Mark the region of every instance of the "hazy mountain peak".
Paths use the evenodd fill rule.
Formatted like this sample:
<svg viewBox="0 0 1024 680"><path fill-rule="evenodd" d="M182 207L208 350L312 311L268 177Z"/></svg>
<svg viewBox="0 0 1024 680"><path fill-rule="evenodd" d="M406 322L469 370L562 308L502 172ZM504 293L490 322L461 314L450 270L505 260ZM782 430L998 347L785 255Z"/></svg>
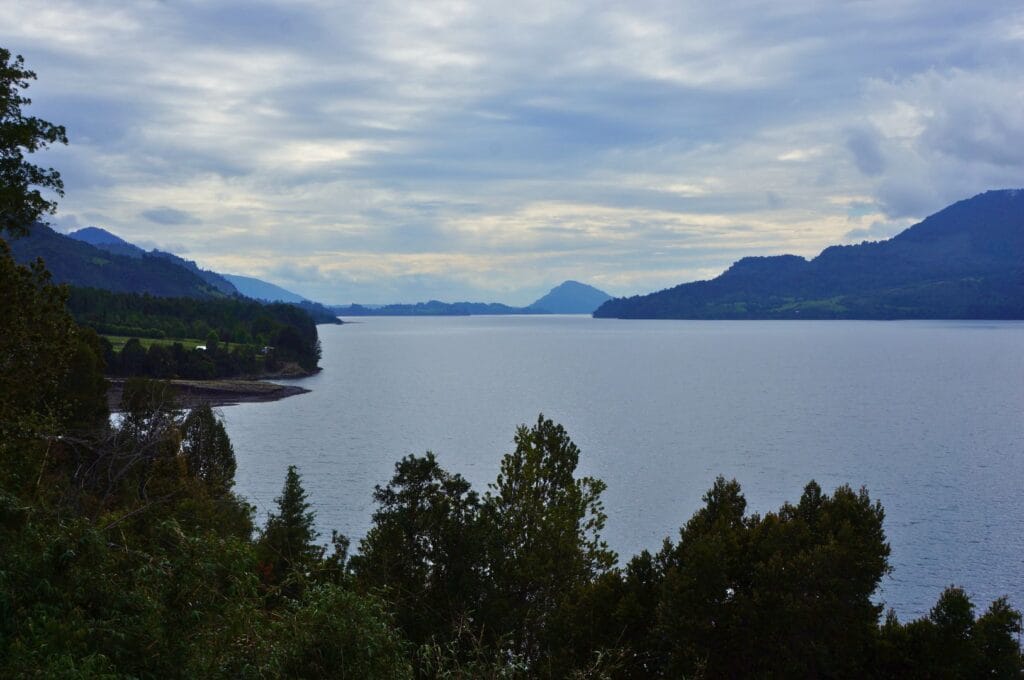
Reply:
<svg viewBox="0 0 1024 680"><path fill-rule="evenodd" d="M94 226L89 226L69 233L68 237L94 245L108 245L113 244L134 246L125 240L110 232L102 228Z"/></svg>
<svg viewBox="0 0 1024 680"><path fill-rule="evenodd" d="M557 314L589 314L593 312L604 302L611 299L610 295L592 286L573 280L567 280L551 289L548 293L530 305L529 308L546 311Z"/></svg>
<svg viewBox="0 0 1024 680"><path fill-rule="evenodd" d="M223 274L222 276L228 281L243 295L250 298L273 302L300 303L307 299L302 296L271 283L252 277L233 274Z"/></svg>

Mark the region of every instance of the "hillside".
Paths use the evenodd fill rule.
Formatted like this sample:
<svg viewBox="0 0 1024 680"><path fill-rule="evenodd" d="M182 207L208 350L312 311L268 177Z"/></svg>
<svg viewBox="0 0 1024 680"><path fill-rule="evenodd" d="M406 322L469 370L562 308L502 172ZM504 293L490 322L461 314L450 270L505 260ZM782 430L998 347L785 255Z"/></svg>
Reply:
<svg viewBox="0 0 1024 680"><path fill-rule="evenodd" d="M300 303L307 298L287 290L276 285L253 277L230 274L221 275L228 281L243 295L250 298L272 302L279 302Z"/></svg>
<svg viewBox="0 0 1024 680"><path fill-rule="evenodd" d="M531 304L527 308L557 314L589 314L593 312L603 303L612 298L608 294L592 286L572 280L568 280L551 289L548 293Z"/></svg>
<svg viewBox="0 0 1024 680"><path fill-rule="evenodd" d="M58 233L45 225L35 225L28 236L10 240L9 244L16 261L24 264L42 257L55 282L120 292L148 293L160 297L181 297L208 298L225 297L224 293L208 283L195 273L166 258L143 252L129 254L118 254ZM128 252L117 244L113 244L117 249Z"/></svg>
<svg viewBox="0 0 1024 680"><path fill-rule="evenodd" d="M97 227L91 226L69 233L67 237L84 242L111 253L139 259L145 255L161 257L189 270L215 289L228 296L239 294L235 287L222 276L215 272L202 269L193 261L182 258L172 253L154 249L148 252L104 229Z"/></svg>
<svg viewBox="0 0 1024 680"><path fill-rule="evenodd" d="M651 294L607 301L593 315L600 318L754 319L801 319L1024 318L1024 192L1016 190L990 191L952 205L886 241L829 247L811 261L794 255L743 258L714 280L688 283Z"/></svg>

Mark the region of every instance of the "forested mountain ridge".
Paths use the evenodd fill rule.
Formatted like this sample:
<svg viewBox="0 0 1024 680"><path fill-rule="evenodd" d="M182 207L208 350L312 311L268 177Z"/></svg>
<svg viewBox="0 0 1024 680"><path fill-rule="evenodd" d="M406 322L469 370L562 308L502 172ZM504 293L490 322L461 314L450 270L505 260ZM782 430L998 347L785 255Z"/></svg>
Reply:
<svg viewBox="0 0 1024 680"><path fill-rule="evenodd" d="M206 281L197 273L165 257L143 252L136 255L116 253L80 240L63 235L44 225L36 224L28 236L10 239L10 247L16 261L25 265L39 257L43 259L55 282L120 292L146 293L162 297L218 298L227 295Z"/></svg>
<svg viewBox="0 0 1024 680"><path fill-rule="evenodd" d="M172 253L158 250L147 251L101 228L89 226L64 236L41 224L33 227L29 236L12 239L10 245L16 261L25 265L41 257L57 283L64 283L77 287L168 298L221 299L236 297L248 297L265 302L270 301L241 292L225 275L201 268L193 261L182 258ZM322 305L296 296L297 300L283 300L303 309L318 323L340 324L335 315Z"/></svg>
<svg viewBox="0 0 1024 680"><path fill-rule="evenodd" d="M70 238L85 242L112 253L139 258L147 254L145 250L102 228L92 226L68 233ZM247 295L239 290L224 276L216 272L200 268L195 261L188 260L170 252L153 249L148 254L152 256L162 257L183 267L194 273L216 289L227 295Z"/></svg>
<svg viewBox="0 0 1024 680"><path fill-rule="evenodd" d="M714 280L688 283L651 294L608 301L595 312L594 317L615 318L767 319L802 318L898 319L903 318L1024 318L1024 190L990 191L952 205L886 241L829 247L811 261L794 255L743 258Z"/></svg>

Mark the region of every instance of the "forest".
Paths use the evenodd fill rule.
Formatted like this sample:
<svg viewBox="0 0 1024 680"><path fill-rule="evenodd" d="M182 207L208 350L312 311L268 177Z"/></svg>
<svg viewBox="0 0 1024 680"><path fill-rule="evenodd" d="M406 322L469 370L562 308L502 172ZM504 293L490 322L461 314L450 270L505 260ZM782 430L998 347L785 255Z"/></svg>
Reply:
<svg viewBox="0 0 1024 680"><path fill-rule="evenodd" d="M829 493L809 481L797 500L764 515L750 514L736 480L715 479L700 509L659 549L623 561L602 541L604 483L576 473L581 453L563 428L542 416L531 426L521 425L494 481L482 494L428 453L398 460L392 480L376 489L373 526L352 552L344 535L317 536L314 509L293 466L263 527L254 525L254 508L233 492L236 455L218 416L207 407L183 411L167 383L138 379L125 384L122 420L112 425L107 409L102 351L93 332L78 325L66 306L67 290L51 284L42 266L20 267L0 245L0 317L8 320L0 341L0 602L0 674L4 677L260 677L489 678L814 677L1019 677L1024 668L1019 641L1022 614L1001 598L979 611L964 590L950 586L924 618L903 622L872 599L889 568L883 508L864 491L841 486Z"/></svg>
<svg viewBox="0 0 1024 680"><path fill-rule="evenodd" d="M67 308L77 323L100 334L132 338L118 351L103 336L99 340L108 373L117 376L139 376L167 379L172 378L203 379L259 375L276 371L292 362L306 372L316 371L320 352L315 320L304 310L294 305L281 303L269 304L241 298L202 299L182 297L169 298L133 293L119 293L97 289L70 287ZM146 348L139 339L188 339L194 342L150 342ZM198 341L205 349L196 349Z"/></svg>

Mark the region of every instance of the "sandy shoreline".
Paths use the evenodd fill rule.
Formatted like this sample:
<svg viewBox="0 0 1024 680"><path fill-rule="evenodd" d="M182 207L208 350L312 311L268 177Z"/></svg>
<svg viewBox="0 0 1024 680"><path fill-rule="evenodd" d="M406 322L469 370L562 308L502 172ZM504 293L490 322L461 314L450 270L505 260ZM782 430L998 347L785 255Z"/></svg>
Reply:
<svg viewBox="0 0 1024 680"><path fill-rule="evenodd" d="M293 385L282 385L259 380L224 379L220 380L167 380L176 390L179 403L185 408L191 408L205 403L215 407L245 403L274 401L309 392L309 389ZM124 379L110 379L107 394L110 412L119 412L123 389Z"/></svg>

